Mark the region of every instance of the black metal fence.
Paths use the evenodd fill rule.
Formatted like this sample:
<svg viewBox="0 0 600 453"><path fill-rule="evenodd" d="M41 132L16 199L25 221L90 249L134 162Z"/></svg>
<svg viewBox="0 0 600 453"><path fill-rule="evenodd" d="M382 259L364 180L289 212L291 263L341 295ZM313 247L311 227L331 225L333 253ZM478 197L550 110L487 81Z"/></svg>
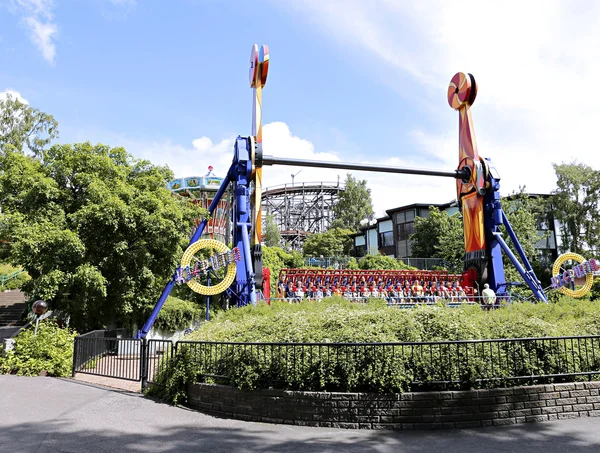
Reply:
<svg viewBox="0 0 600 453"><path fill-rule="evenodd" d="M78 373L95 375L132 381L140 381L143 387L153 382L158 372L173 355L173 343L168 340L151 340L127 338L119 338L115 336L107 336L117 334L107 331L94 331L75 338L72 375Z"/></svg>
<svg viewBox="0 0 600 453"><path fill-rule="evenodd" d="M441 388L468 388L504 386L516 381L530 381L530 383L557 382L600 377L600 336L583 336L432 342L382 343L241 343L180 341L177 347L177 354L185 354L184 360L195 368L199 381L209 379L242 387L336 390L351 391L377 390L386 391L426 390Z"/></svg>

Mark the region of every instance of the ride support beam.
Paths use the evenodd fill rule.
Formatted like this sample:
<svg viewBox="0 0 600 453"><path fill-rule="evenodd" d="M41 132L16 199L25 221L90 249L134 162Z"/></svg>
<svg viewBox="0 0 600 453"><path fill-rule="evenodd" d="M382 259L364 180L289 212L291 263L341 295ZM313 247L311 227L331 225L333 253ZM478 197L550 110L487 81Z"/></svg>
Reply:
<svg viewBox="0 0 600 453"><path fill-rule="evenodd" d="M449 171L445 171L386 166L370 164L365 164L325 161L316 161L301 159L285 158L263 155L261 165L281 165L307 167L337 169L360 171L379 172L431 176L448 177L458 179L469 179L470 173L464 169Z"/></svg>

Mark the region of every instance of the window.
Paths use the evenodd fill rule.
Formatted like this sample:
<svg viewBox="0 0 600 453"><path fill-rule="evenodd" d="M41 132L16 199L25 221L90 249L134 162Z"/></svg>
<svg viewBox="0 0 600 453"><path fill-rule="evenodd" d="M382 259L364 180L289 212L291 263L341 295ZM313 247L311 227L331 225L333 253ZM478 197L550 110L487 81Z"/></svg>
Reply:
<svg viewBox="0 0 600 453"><path fill-rule="evenodd" d="M379 233L379 243L380 247L384 247L393 246L394 244L393 232L391 231L387 231L389 232L385 232Z"/></svg>
<svg viewBox="0 0 600 453"><path fill-rule="evenodd" d="M362 257L366 255L366 245L355 246L355 252L357 257Z"/></svg>
<svg viewBox="0 0 600 453"><path fill-rule="evenodd" d="M398 224L397 226L398 236L398 240L408 240L410 235L414 232L414 222L409 222L407 223Z"/></svg>

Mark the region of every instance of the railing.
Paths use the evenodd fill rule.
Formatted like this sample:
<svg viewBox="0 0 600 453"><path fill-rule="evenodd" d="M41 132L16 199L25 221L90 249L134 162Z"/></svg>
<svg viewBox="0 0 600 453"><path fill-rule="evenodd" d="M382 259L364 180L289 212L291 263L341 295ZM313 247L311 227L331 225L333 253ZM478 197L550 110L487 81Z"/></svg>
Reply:
<svg viewBox="0 0 600 453"><path fill-rule="evenodd" d="M12 273L4 275L0 275L0 289L3 289L6 284L10 281L17 278L19 276L23 273L26 272L22 270L20 271L16 271Z"/></svg>
<svg viewBox="0 0 600 453"><path fill-rule="evenodd" d="M319 181L317 182L305 182L289 183L272 186L268 187L263 190L263 193L271 191L283 189L286 190L296 190L304 188L337 188L344 189L344 183L336 182L325 182Z"/></svg>
<svg viewBox="0 0 600 453"><path fill-rule="evenodd" d="M424 390L447 388L496 387L515 381L543 382L571 380L578 375L591 379L600 375L600 336L586 336L429 342L383 343L250 343L182 341L178 343L178 354L185 354L185 361L197 371L199 381L210 379L233 385L266 388L275 388L355 391L372 390L387 391Z"/></svg>
<svg viewBox="0 0 600 453"><path fill-rule="evenodd" d="M304 257L304 264L305 266L326 268L333 267L337 264L339 269L344 269L350 257L346 256L341 256L337 257Z"/></svg>
<svg viewBox="0 0 600 453"><path fill-rule="evenodd" d="M153 383L158 373L168 362L171 358L173 353L173 343L169 340L152 340L125 338L116 338L116 331L96 330L75 338L72 374L81 373L133 381L141 381L144 388L148 383Z"/></svg>
<svg viewBox="0 0 600 453"><path fill-rule="evenodd" d="M141 377L140 361L142 354L142 342L138 339L128 339L108 338L92 336L88 337L76 337L74 346L73 369L73 375L77 373L90 374L127 380L139 381Z"/></svg>

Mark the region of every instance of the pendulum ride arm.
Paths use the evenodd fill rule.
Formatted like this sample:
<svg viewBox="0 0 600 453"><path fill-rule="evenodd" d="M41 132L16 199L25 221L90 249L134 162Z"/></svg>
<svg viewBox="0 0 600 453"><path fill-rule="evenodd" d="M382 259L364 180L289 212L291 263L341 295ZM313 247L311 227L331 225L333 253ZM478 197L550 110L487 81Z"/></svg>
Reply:
<svg viewBox="0 0 600 453"><path fill-rule="evenodd" d="M262 236L262 218L261 214L262 180L262 167L260 164L260 159L255 158L257 151L260 155L262 151L262 90L266 83L269 65L269 55L268 46L264 45L259 48L255 43L252 47L250 59L250 85L253 90L252 134L254 141L254 145L251 151L252 165L252 175L253 193L251 199L251 215L252 221L251 242L253 262L253 269L255 274L256 286L260 292L262 289L262 252L261 248Z"/></svg>
<svg viewBox="0 0 600 453"><path fill-rule="evenodd" d="M476 282L480 285L487 282L496 293L503 294L506 290L505 277L502 256L503 251L523 278L537 299L547 303L547 298L502 208L500 200L500 178L489 158L483 159L478 155L470 107L476 98L477 86L474 78L471 74L457 73L451 80L448 90L448 101L451 107L459 111L459 168L457 172L461 171L469 176L457 180L457 198L462 209L464 228L465 256L465 270L463 277L468 287ZM504 226L523 264L519 260L509 248L500 231L500 226Z"/></svg>
<svg viewBox="0 0 600 453"><path fill-rule="evenodd" d="M464 225L465 271L470 273L475 281L487 281L487 271L486 240L484 226L484 201L483 197L486 189L482 163L478 153L470 107L476 98L477 88L474 77L470 74L458 73L451 80L448 90L448 101L451 107L459 111L459 161L458 168L468 170L469 178L457 179L456 185L458 202L462 212Z"/></svg>

